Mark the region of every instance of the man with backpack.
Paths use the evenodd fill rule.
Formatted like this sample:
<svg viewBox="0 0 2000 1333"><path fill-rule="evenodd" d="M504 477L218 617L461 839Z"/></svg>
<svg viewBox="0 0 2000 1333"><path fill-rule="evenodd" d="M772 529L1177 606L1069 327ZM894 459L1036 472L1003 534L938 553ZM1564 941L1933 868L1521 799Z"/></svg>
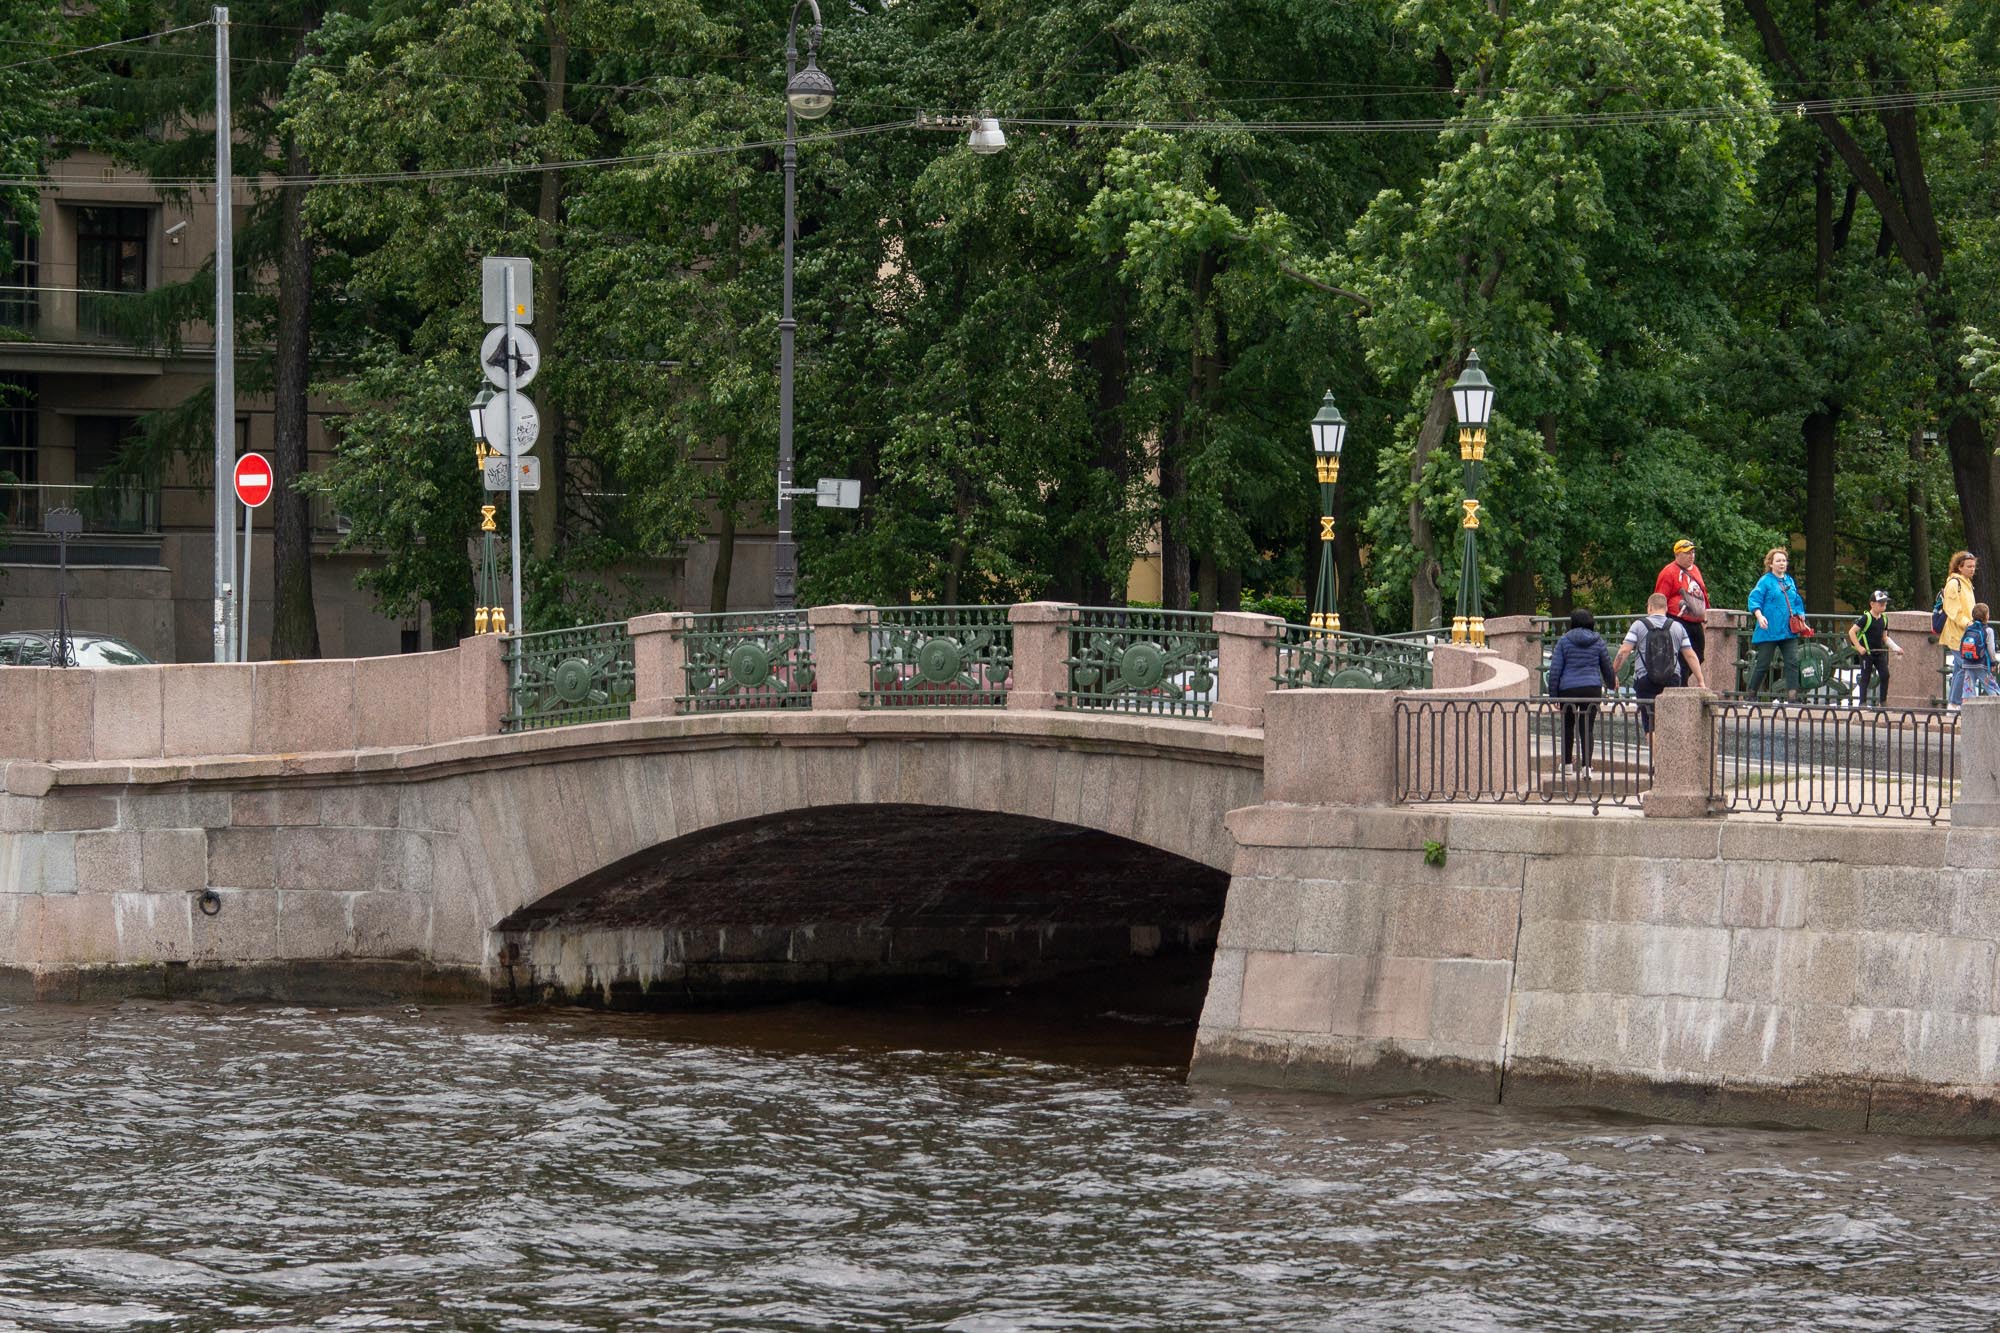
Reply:
<svg viewBox="0 0 2000 1333"><path fill-rule="evenodd" d="M1666 689L1683 684L1683 665L1686 671L1685 679L1699 688L1706 688L1702 664L1693 650L1685 625L1667 615L1668 596L1657 592L1648 598L1647 614L1633 622L1618 651L1613 670L1620 670L1628 659L1636 657L1632 684L1644 733L1650 737L1653 730L1653 709L1651 701Z"/></svg>

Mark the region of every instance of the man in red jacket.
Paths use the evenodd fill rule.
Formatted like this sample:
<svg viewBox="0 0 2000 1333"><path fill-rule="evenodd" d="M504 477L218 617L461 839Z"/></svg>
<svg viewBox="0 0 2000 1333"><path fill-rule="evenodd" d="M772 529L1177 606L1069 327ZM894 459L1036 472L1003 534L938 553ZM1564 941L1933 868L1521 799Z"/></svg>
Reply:
<svg viewBox="0 0 2000 1333"><path fill-rule="evenodd" d="M1695 544L1684 537L1673 544L1673 558L1659 573L1654 592L1668 598L1668 615L1682 624L1697 659L1705 662L1704 624L1706 612L1710 604L1705 579L1695 562Z"/></svg>

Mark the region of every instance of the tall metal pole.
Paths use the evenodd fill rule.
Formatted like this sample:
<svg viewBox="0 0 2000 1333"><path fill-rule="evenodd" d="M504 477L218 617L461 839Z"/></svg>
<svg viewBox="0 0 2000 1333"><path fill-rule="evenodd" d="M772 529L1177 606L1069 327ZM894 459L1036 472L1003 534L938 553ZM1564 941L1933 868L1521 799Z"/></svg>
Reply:
<svg viewBox="0 0 2000 1333"><path fill-rule="evenodd" d="M217 232L214 263L216 275L214 406L214 661L232 661L230 583L235 564L233 512L228 481L233 469L236 443L233 306L233 214L231 96L229 57L229 9L218 5L211 10L215 34L215 143L216 165L215 206Z"/></svg>
<svg viewBox="0 0 2000 1333"><path fill-rule="evenodd" d="M796 552L792 533L794 448L793 437L794 349L796 323L793 311L794 244L797 159L796 117L788 97L783 160L784 196L782 305L780 324L780 385L777 493L777 533L773 582L773 606L784 611L796 607ZM792 24L788 29L786 51L786 89L797 72L796 6Z"/></svg>
<svg viewBox="0 0 2000 1333"><path fill-rule="evenodd" d="M505 313L503 352L505 365L505 456L508 460L510 532L510 556L512 587L512 632L517 636L524 632L522 613L519 465L514 411L516 399L515 314L516 310L515 267L511 263L504 265L503 286ZM513 658L513 684L518 682L520 660L517 652Z"/></svg>
<svg viewBox="0 0 2000 1333"><path fill-rule="evenodd" d="M252 540L252 520L255 508L244 504L242 576L238 592L239 622L236 661L249 661L251 588Z"/></svg>

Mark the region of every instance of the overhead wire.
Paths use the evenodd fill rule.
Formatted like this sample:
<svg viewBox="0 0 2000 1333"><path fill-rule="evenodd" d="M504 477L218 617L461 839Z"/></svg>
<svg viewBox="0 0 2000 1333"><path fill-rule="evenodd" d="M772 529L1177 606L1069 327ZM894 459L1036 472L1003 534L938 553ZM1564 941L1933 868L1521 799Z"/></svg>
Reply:
<svg viewBox="0 0 2000 1333"><path fill-rule="evenodd" d="M0 66L0 71L11 70L71 57L150 41L207 27L212 24L212 20L202 20L194 23L124 39L56 52Z"/></svg>

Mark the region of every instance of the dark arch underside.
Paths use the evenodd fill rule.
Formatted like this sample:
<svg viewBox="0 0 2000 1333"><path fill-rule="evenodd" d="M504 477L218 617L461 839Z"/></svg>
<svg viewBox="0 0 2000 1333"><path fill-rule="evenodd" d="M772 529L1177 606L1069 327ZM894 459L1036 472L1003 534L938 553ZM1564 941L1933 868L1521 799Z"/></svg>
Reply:
<svg viewBox="0 0 2000 1333"><path fill-rule="evenodd" d="M502 987L517 996L647 1004L764 998L918 979L1008 983L1161 955L1204 958L1211 950L1229 879L1222 871L1114 835L1026 817L923 806L856 805L817 808L727 825L669 842L605 868L513 913L499 925Z"/></svg>

